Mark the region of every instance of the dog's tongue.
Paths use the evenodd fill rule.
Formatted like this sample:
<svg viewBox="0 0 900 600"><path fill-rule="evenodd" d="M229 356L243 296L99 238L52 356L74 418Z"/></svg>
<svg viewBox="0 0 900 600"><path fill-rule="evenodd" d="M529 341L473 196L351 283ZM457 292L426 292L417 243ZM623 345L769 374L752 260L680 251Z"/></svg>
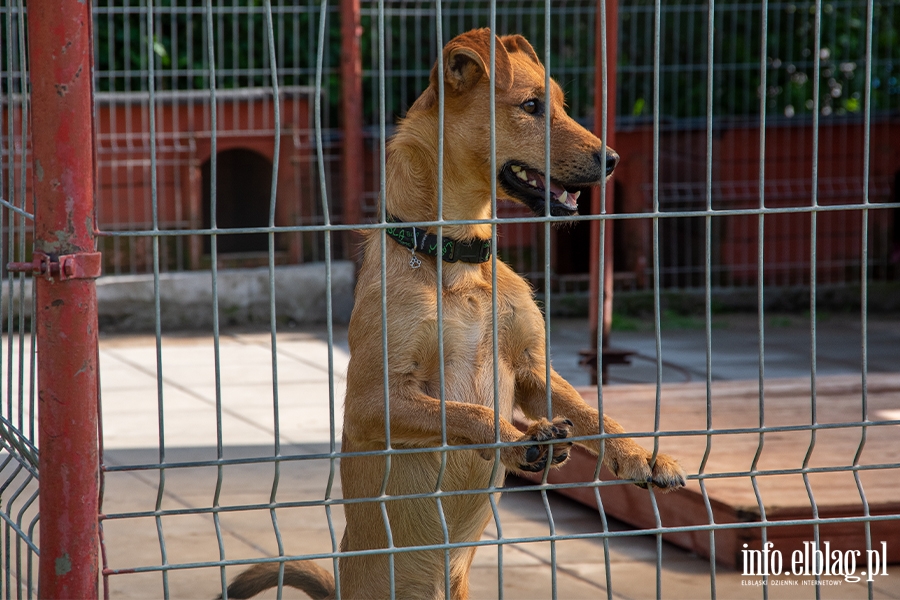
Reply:
<svg viewBox="0 0 900 600"><path fill-rule="evenodd" d="M551 195L556 199L561 198L566 191L562 186L552 180L550 182L550 187ZM535 180L541 189L546 189L546 183L542 175L533 171L529 171L529 175ZM566 200L565 204L570 205Z"/></svg>
<svg viewBox="0 0 900 600"><path fill-rule="evenodd" d="M565 189L561 186L551 180L550 185L551 194L557 199L563 196Z"/></svg>
<svg viewBox="0 0 900 600"><path fill-rule="evenodd" d="M551 180L550 183L550 189L552 197L559 202L573 210L577 210L578 206L577 201L579 194L573 194L568 192L561 186L557 183Z"/></svg>
<svg viewBox="0 0 900 600"><path fill-rule="evenodd" d="M580 194L579 192L571 193L567 192L562 186L550 179L550 191L553 199L573 210L577 210L578 207L577 200ZM546 183L544 178L541 174L531 170L527 170L527 176L530 183L539 189L546 190Z"/></svg>

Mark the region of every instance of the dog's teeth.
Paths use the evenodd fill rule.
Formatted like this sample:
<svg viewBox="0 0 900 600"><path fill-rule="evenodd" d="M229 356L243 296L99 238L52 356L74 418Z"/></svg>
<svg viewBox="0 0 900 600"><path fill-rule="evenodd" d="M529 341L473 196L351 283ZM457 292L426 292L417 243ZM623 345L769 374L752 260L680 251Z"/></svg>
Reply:
<svg viewBox="0 0 900 600"><path fill-rule="evenodd" d="M522 168L520 166L514 165L510 167L514 173L518 173L522 172Z"/></svg>
<svg viewBox="0 0 900 600"><path fill-rule="evenodd" d="M520 179L524 181L527 181L527 174L522 170L521 170L517 172L516 176Z"/></svg>
<svg viewBox="0 0 900 600"><path fill-rule="evenodd" d="M580 196L581 191L577 191L569 194L571 200L577 202L577 201Z"/></svg>

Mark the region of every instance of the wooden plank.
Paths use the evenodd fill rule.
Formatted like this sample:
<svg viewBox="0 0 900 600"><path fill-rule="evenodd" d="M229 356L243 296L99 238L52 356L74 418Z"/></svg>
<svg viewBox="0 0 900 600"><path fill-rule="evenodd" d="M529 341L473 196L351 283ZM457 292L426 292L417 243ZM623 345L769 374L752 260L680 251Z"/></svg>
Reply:
<svg viewBox="0 0 900 600"><path fill-rule="evenodd" d="M874 547L886 541L890 563L900 562L900 442L900 425L867 426L863 445L863 427L855 426L818 430L814 437L809 429L766 433L762 437L762 448L756 466L757 471L800 469L808 457L809 468L846 468L859 452L859 465L888 465L884 468L859 472L870 515L889 515L897 518L871 523L871 537ZM760 433L736 433L660 436L659 450L677 457L690 476L698 474L709 439L710 452L704 473L726 475L705 480L714 523L759 522L762 514L749 476L760 441ZM714 430L783 426L807 427L814 421L810 378L766 380L761 395L757 381L713 382L711 390L711 422ZM767 521L810 518L814 515L810 491L820 518L864 516L863 503L852 471L809 473L809 492L801 473L758 475L756 479ZM707 421L707 395L705 382L665 385L661 388L660 429L661 434L705 430ZM821 376L816 381L815 422L822 424L854 423L863 420L861 378L857 376ZM618 420L629 432L653 432L656 390L655 385L604 386L603 395L604 411ZM640 528L656 528L649 492L629 484L600 487L602 504L608 515ZM710 521L697 478L676 494L655 494L663 527L706 525ZM900 419L900 374L869 374L867 390L868 420L874 423ZM719 530L715 535L716 561L733 568L740 565L742 547L761 548L761 528ZM820 539L843 551L866 548L864 523L856 522L820 526ZM547 478L553 484L592 481L597 459L577 447L568 464ZM812 525L766 527L767 537L785 556L815 538ZM665 534L664 539L708 557L711 544L708 531ZM589 505L597 506L593 488L575 488L562 493ZM588 403L597 406L596 387L579 390ZM652 438L639 438L640 443L652 449ZM615 479L604 468L600 480Z"/></svg>

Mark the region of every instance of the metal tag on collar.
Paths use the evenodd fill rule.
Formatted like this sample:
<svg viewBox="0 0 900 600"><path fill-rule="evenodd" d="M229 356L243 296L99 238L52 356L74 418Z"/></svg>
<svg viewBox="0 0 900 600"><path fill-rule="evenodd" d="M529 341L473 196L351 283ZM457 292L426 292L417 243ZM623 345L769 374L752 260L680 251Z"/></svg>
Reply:
<svg viewBox="0 0 900 600"><path fill-rule="evenodd" d="M412 269L416 269L421 266L422 262L416 255L417 240L416 239L416 228L412 228L413 236L413 247L409 250L411 250L411 256L408 264Z"/></svg>

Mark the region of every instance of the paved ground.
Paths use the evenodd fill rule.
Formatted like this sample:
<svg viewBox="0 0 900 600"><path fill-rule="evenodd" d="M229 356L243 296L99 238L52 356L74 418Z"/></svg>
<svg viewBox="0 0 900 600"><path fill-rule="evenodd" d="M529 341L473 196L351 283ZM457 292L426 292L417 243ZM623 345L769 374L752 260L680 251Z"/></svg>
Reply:
<svg viewBox="0 0 900 600"><path fill-rule="evenodd" d="M153 464L160 459L160 440L164 440L164 458L171 463L209 460L217 457L216 404L221 403L223 455L227 458L271 457L275 435L274 397L277 391L279 437L284 455L309 455L327 452L332 435L340 438L340 412L347 360L346 331L336 329L331 371L323 330L283 331L277 336L277 387L275 381L269 333L228 331L220 338L218 388L213 339L202 335L165 335L161 348L162 386L157 386L157 350L153 336L105 336L101 343L102 400L106 462L110 467ZM110 568L160 565L160 533L169 564L187 564L219 559L218 534L230 559L278 555L272 515L267 509L221 513L218 524L207 514L191 514L191 508L212 506L216 498L217 468L193 467L107 473L104 512L113 516L153 509L156 503L182 512L162 518L116 518L105 521L106 551ZM274 491L275 470L271 462L237 464L223 468L219 506L265 505L273 495L281 503L325 498L332 467L328 459L283 462ZM545 502L540 493L510 491L499 504L503 537L534 537L548 534L548 506L558 534L583 534L602 531L598 513L551 493ZM602 541L592 537L555 543L557 598L591 598L607 596ZM714 318L712 376L716 379L756 379L759 375L759 341L755 316ZM613 598L647 598L657 596L656 541L651 535L612 539L609 547ZM551 544L547 541L502 547L502 588L506 598L552 598ZM765 377L802 376L810 372L810 339L808 319L774 315L767 317L765 332ZM706 379L705 332L701 321L666 322L661 338L664 382ZM851 318L830 317L817 323L818 374L860 372L860 325ZM287 554L330 552L332 540L325 510L317 507L279 508L275 514ZM710 562L663 543L662 550L661 595L666 598L710 597ZM625 323L628 330L614 333L613 345L638 351L632 366L611 367L611 383L656 382L655 337L645 323ZM584 321L554 321L552 347L555 367L576 385L587 385L587 374L577 366L577 351L587 346ZM870 319L868 362L871 371L896 370L900 353L900 319ZM167 579L172 598L209 598L218 593L220 571L214 568L173 570ZM111 598L160 598L164 591L160 573L117 575L110 578ZM477 552L472 577L473 598L498 597L498 551L488 546ZM761 588L744 584L758 580L719 568L714 579L719 598L761 598ZM820 589L824 598L866 597L865 585L845 583ZM769 597L815 597L813 586L771 587ZM874 587L874 597L900 597L900 589L885 578ZM342 532L342 514L338 508L331 514L336 537ZM339 497L339 480L335 478L330 496ZM484 537L497 538L496 528L490 528ZM612 530L626 529L623 524L611 522Z"/></svg>

